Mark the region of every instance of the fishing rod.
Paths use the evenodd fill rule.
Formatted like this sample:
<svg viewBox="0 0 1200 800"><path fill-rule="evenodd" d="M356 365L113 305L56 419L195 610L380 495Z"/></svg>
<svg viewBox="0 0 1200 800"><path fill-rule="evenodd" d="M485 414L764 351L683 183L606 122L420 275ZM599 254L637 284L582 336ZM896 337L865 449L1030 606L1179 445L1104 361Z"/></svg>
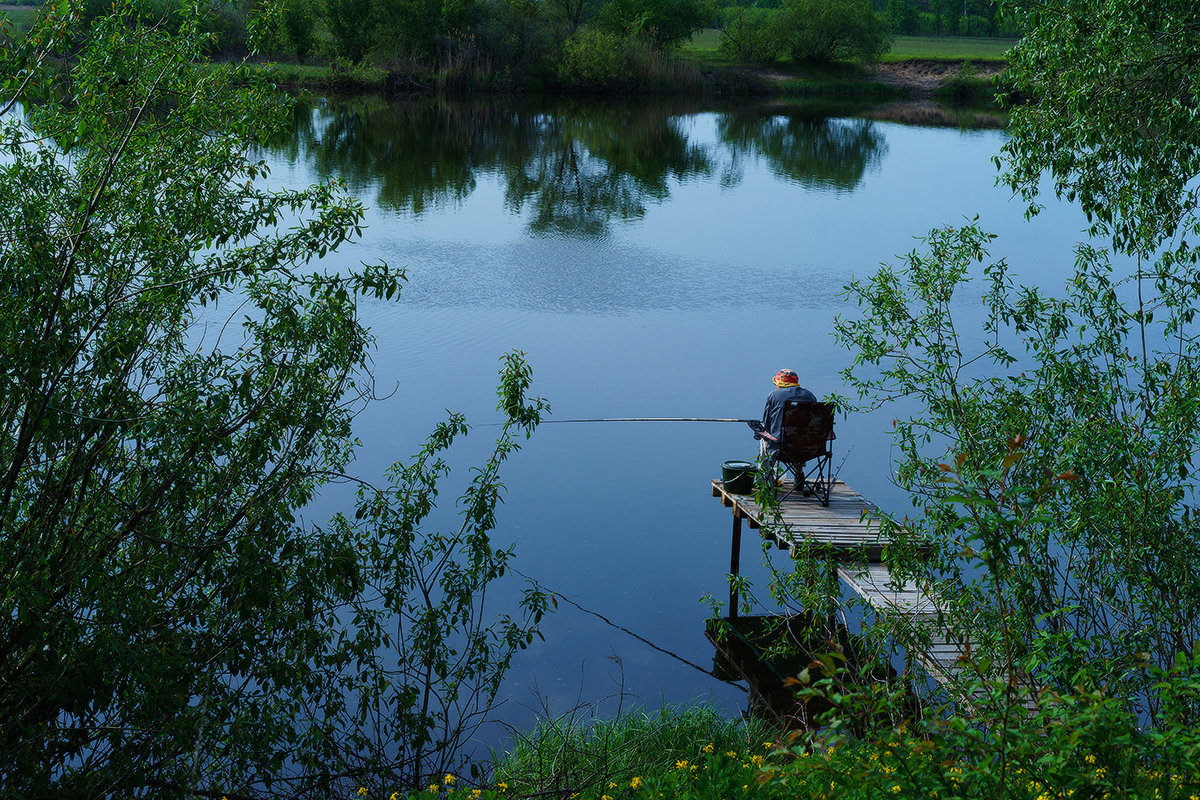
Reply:
<svg viewBox="0 0 1200 800"><path fill-rule="evenodd" d="M759 420L727 418L695 418L673 417L627 417L625 418L597 418L575 419L552 419L542 420L540 424L563 423L596 423L619 422L707 422L730 423L743 423L758 422Z"/></svg>
<svg viewBox="0 0 1200 800"><path fill-rule="evenodd" d="M604 423L627 422L698 422L721 423L741 423L748 424L753 430L758 431L762 430L761 419L723 418L673 417L625 417L623 418L590 418L568 419L547 419L539 421L539 425L566 423ZM483 423L484 427L500 425L504 423Z"/></svg>

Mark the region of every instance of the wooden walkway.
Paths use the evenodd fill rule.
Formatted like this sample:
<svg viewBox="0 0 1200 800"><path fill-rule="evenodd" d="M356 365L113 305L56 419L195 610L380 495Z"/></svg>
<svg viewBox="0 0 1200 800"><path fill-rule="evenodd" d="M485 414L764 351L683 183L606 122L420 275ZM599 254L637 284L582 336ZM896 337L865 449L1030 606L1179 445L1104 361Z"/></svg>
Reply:
<svg viewBox="0 0 1200 800"><path fill-rule="evenodd" d="M829 553L837 563L837 576L873 609L892 618L901 617L912 624L910 630L928 632L930 643L908 648L913 658L940 684L953 692L955 676L963 669L962 656L970 654L970 647L953 640L940 623L936 597L911 582L898 582L891 574L890 568L882 562L882 553L888 542L882 535L879 523L869 515L876 507L842 481L836 481L831 492L829 507L822 506L816 498L793 494L781 500L778 518L757 504L752 496L731 493L725 489L722 480L712 480L712 494L733 510L733 551L731 555L731 574L738 575L741 521L783 549L788 549L793 555ZM736 595L731 591L730 616L736 616ZM786 482L779 492L783 496L791 487ZM913 642L925 639L915 636ZM973 698L960 698L970 703Z"/></svg>
<svg viewBox="0 0 1200 800"><path fill-rule="evenodd" d="M881 551L886 542L880 540L878 523L863 516L876 508L843 481L836 481L830 493L829 507L822 506L815 498L792 494L781 501L779 510L784 527L769 525L763 535L773 540L779 548L795 552L803 547L824 546L832 550L838 559L854 558L877 562L881 561ZM720 497L725 507L732 507L735 519L745 519L750 529L761 529L762 521L770 515L756 503L751 495L734 494L725 490L722 480L712 480L713 497ZM791 487L786 482L779 492L785 494Z"/></svg>

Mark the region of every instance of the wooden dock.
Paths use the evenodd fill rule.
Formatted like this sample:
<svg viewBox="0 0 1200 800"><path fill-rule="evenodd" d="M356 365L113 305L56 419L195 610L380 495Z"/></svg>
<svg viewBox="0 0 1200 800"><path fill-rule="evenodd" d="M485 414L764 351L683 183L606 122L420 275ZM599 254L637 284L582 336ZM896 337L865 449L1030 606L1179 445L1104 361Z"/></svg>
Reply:
<svg viewBox="0 0 1200 800"><path fill-rule="evenodd" d="M888 543L872 513L877 508L841 480L834 483L827 508L814 498L788 492L792 487L786 483L779 490L783 496L777 511L763 508L749 495L729 493L721 480L712 480L712 494L733 510L732 575L738 574L742 522L794 556L828 554L836 563L837 576L873 609L892 618L903 617L911 631L928 633L928 645L923 634L902 643L933 679L954 694L956 677L962 670L971 646L954 640L941 624L936 596L913 583L897 581L882 558ZM730 617L736 616L737 594L731 590ZM970 704L974 698L958 698Z"/></svg>
<svg viewBox="0 0 1200 800"><path fill-rule="evenodd" d="M857 558L879 563L882 549L887 543L880 539L878 522L866 515L876 509L856 491L840 480L832 486L828 508L811 498L795 493L782 500L778 509L784 526L770 525L764 529L764 536L772 539L779 548L796 552L804 547L822 546L831 550L838 559ZM712 480L713 497L720 497L725 507L732 507L735 520L744 519L751 529L762 529L762 522L771 515L757 504L752 496L736 494L726 491L721 480ZM786 494L792 487L785 482L779 493Z"/></svg>

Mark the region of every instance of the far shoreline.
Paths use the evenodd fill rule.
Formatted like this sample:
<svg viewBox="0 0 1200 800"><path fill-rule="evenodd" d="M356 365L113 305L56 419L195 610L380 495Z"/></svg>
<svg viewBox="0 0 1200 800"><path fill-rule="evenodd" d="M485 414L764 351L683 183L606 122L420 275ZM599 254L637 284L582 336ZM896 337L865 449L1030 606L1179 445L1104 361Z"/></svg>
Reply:
<svg viewBox="0 0 1200 800"><path fill-rule="evenodd" d="M723 102L777 103L784 105L814 101L862 105L862 116L885 121L942 127L1002 128L1008 119L996 100L996 79L1005 66L1003 62L962 59L939 60L919 58L900 59L871 66L841 64L810 68L753 67L699 63L685 55L679 60L695 68L695 79L679 86L594 89L550 87L440 86L434 73L366 66L355 68L268 62L256 66L262 76L283 90L345 96L374 95L397 98L437 95L452 97L506 96L516 98L585 98L599 101L652 98Z"/></svg>

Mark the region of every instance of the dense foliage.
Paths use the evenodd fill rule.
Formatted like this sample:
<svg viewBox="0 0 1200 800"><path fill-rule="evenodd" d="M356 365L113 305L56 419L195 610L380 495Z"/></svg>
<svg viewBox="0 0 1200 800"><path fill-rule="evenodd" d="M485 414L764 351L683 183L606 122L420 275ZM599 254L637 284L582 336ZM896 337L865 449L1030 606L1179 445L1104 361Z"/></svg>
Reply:
<svg viewBox="0 0 1200 800"><path fill-rule="evenodd" d="M898 34L911 35L1018 36L1021 30L1017 16L1000 0L906 0L876 0L875 6L884 11L893 30Z"/></svg>
<svg viewBox="0 0 1200 800"><path fill-rule="evenodd" d="M654 63L716 17L711 0L554 0L542 4L523 0L446 0L292 0L276 13L264 14L249 6L244 13L245 25L262 28L267 56L284 59L323 56L345 66L368 61L399 75L406 72L441 76L443 80L466 81L479 86L511 88L532 84L573 86L594 74L599 76L588 88L653 89Z"/></svg>
<svg viewBox="0 0 1200 800"><path fill-rule="evenodd" d="M785 0L780 6L772 9L733 7L725 11L721 50L728 58L747 63L769 63L784 55L796 63L842 61L876 62L890 48L892 40L885 17L874 10L868 0Z"/></svg>
<svg viewBox="0 0 1200 800"><path fill-rule="evenodd" d="M917 626L905 615L880 615L871 632L874 642L902 644L912 655L930 647L931 634L969 645L945 688L917 685L927 704L914 721L894 694L853 692L829 669L803 678L803 692L838 697L838 718L829 734L837 740L852 719L889 717L936 759L958 758L963 794L995 796L997 775L1016 770L1034 795L1191 796L1200 774L1200 537L1193 506L1199 488L1192 461L1200 446L1199 358L1194 317L1200 286L1195 277L1200 140L1197 136L1197 60L1200 43L1190 2L1016 3L1031 34L1015 49L1009 80L1030 102L1012 108L1013 132L1001 158L1005 180L1034 204L1046 170L1059 197L1080 203L1105 247L1084 243L1071 255L1076 275L1060 290L1017 285L1008 264L988 258L989 235L974 224L932 231L919 249L846 289L858 312L838 320L836 333L855 357L844 377L867 408L899 401L894 422L897 482L911 494L914 512L884 516L883 529L898 542L886 554L895 579L914 582L936 600L937 615ZM819 563L785 585L797 597L822 572ZM968 287L984 301L972 315L957 298ZM888 746L898 739L883 725L871 737Z"/></svg>
<svg viewBox="0 0 1200 800"><path fill-rule="evenodd" d="M899 681L860 686L836 647L796 677L798 694L834 705L821 733L798 738L797 756L843 744L857 755L830 771L829 791L839 796L1190 797L1200 792L1200 535L1194 506L1199 487L1193 461L1200 448L1200 355L1195 318L1200 282L1196 278L1200 157L1200 44L1193 2L1069 1L1051 4L1032 1L1013 4L1029 34L1014 50L1008 83L1025 103L1012 106L1012 135L999 158L1004 180L1037 210L1038 194L1048 183L1059 197L1081 204L1095 239L1057 257L1070 259L1076 274L1061 288L1017 285L1014 272L1036 273L1037 264L1010 265L987 255L991 237L976 222L934 230L913 253L846 287L855 309L838 320L835 331L854 359L844 375L858 408L894 408L895 478L913 500L910 512L881 515L882 530L896 542L884 554L897 585L912 581L933 601L927 614L865 611L867 639L884 659L904 650L909 669ZM814 610L816 623L832 629L825 595L834 578L829 559L814 547L791 574L777 576L771 591L786 606ZM967 644L939 685L924 678L915 661L936 639ZM963 303L965 291L983 303Z"/></svg>
<svg viewBox="0 0 1200 800"><path fill-rule="evenodd" d="M884 22L873 10L868 0L785 0L772 22L776 39L794 62L850 60L874 63L890 48L891 40Z"/></svg>
<svg viewBox="0 0 1200 800"><path fill-rule="evenodd" d="M363 483L354 511L322 525L302 524L297 515L353 456L351 421L372 392L368 367L372 343L356 312L357 297L393 298L403 275L381 264L343 273L311 272L307 265L357 235L363 209L337 182L297 190L265 188L266 165L251 157L278 117L263 87L230 91L233 69L200 64L206 42L196 8L156 24L124 5L94 19L84 39L73 38L66 5L48 11L31 37L1 45L0 307L0 553L6 578L0 600L0 784L9 796L260 796L350 792L358 785L411 786L458 763L460 745L489 706L512 652L532 638L544 599L532 591L511 617L484 613L485 588L504 573L509 553L491 545L499 467L537 423L543 403L525 398L530 371L516 353L505 359L499 405L508 423L460 499L461 519L444 533L423 528L447 471L440 454L468 429L457 414L438 427L417 457L396 465L380 488ZM50 56L65 57L69 71L48 68Z"/></svg>

